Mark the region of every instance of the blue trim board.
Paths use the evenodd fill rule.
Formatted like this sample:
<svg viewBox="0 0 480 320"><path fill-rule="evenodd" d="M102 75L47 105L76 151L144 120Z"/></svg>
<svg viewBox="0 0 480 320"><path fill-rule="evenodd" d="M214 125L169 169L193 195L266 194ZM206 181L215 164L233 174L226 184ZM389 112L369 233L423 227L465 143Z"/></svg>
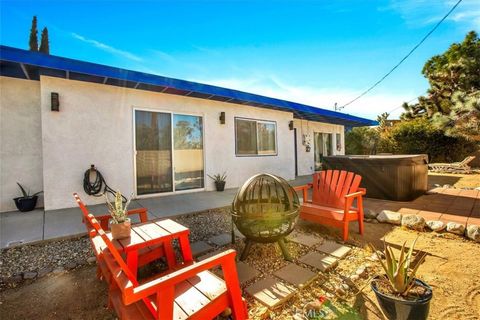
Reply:
<svg viewBox="0 0 480 320"><path fill-rule="evenodd" d="M367 119L343 113L323 109L298 103L216 86L172 78L93 63L61 57L0 45L0 75L4 76L28 79L39 80L40 75L45 75L70 79L118 86L187 96L197 98L221 101L283 111L292 112L295 118L331 123L340 124L350 127L359 126L369 126L378 125L377 121Z"/></svg>

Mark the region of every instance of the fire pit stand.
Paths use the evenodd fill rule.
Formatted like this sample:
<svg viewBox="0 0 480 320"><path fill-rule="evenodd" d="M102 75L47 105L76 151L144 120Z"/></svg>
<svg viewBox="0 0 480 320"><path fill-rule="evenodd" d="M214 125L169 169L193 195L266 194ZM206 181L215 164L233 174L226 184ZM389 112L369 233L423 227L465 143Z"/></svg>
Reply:
<svg viewBox="0 0 480 320"><path fill-rule="evenodd" d="M292 260L285 243L285 237L292 232L297 221L300 204L297 194L287 181L280 177L269 174L259 174L250 178L238 191L232 204L231 212L232 220L232 242L234 242L233 224L235 224L239 231L245 236L246 240L245 247L239 260L245 260L253 243L268 243L277 242L279 245L285 260L290 261Z"/></svg>

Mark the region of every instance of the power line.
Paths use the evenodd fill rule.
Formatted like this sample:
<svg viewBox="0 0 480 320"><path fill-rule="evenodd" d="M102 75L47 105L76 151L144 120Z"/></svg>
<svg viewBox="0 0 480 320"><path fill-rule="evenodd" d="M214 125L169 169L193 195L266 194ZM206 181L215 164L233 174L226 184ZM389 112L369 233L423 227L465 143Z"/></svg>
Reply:
<svg viewBox="0 0 480 320"><path fill-rule="evenodd" d="M403 107L403 102L402 105L398 106L393 109L387 112L390 114L394 111L398 109ZM408 104L409 104L415 100L416 100L419 98L417 97L414 98L406 102Z"/></svg>
<svg viewBox="0 0 480 320"><path fill-rule="evenodd" d="M406 56L402 59L388 72L379 80L375 83L369 88L363 92L358 96L352 100L342 106L341 108L343 108L347 106L356 101L365 95L373 89L389 76L392 72L404 62L422 43L436 30L439 26L455 9L463 0L458 0L457 2L449 11L424 37L418 44L414 46Z"/></svg>

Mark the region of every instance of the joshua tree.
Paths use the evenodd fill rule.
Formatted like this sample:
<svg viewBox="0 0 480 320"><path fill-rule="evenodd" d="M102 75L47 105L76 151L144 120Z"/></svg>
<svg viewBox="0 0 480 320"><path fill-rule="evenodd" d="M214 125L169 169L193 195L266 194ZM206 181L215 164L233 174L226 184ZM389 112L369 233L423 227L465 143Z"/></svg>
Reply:
<svg viewBox="0 0 480 320"><path fill-rule="evenodd" d="M40 52L44 53L49 54L49 43L48 34L48 30L46 27L42 30L41 37L41 41L39 49Z"/></svg>
<svg viewBox="0 0 480 320"><path fill-rule="evenodd" d="M38 51L38 38L37 21L37 17L35 16L33 16L31 28L30 32L29 45L29 50L32 51Z"/></svg>

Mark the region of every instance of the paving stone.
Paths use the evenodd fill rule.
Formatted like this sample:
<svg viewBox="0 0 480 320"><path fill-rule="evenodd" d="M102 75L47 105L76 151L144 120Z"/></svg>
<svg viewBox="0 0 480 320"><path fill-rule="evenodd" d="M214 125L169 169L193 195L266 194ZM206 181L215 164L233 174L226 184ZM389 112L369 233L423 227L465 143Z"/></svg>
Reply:
<svg viewBox="0 0 480 320"><path fill-rule="evenodd" d="M214 249L213 248L213 247L205 242L203 241L198 241L191 244L192 255L195 257L201 256L202 255Z"/></svg>
<svg viewBox="0 0 480 320"><path fill-rule="evenodd" d="M307 285L313 281L319 276L313 272L308 269L304 268L290 262L288 265L275 272L274 275L279 278L287 282L296 286L297 287L301 288Z"/></svg>
<svg viewBox="0 0 480 320"><path fill-rule="evenodd" d="M303 233L295 232L290 238L289 236L289 241L291 241L310 247L319 244L324 240L311 235L310 235Z"/></svg>
<svg viewBox="0 0 480 320"><path fill-rule="evenodd" d="M210 238L209 241L210 242L218 246L224 246L231 243L231 234L229 233L224 233Z"/></svg>
<svg viewBox="0 0 480 320"><path fill-rule="evenodd" d="M259 275L259 272L255 269L246 263L241 261L237 261L236 264L237 271L238 277L240 284L242 284L246 283L251 280L252 280L257 276ZM218 274L223 278L223 271Z"/></svg>
<svg viewBox="0 0 480 320"><path fill-rule="evenodd" d="M323 252L341 259L342 258L343 258L350 252L351 248L332 241L325 241L318 249L318 250Z"/></svg>
<svg viewBox="0 0 480 320"><path fill-rule="evenodd" d="M334 267L338 262L338 258L322 253L318 252L310 252L305 255L298 260L303 263L313 267L323 272L325 272Z"/></svg>
<svg viewBox="0 0 480 320"><path fill-rule="evenodd" d="M268 308L273 309L277 307L285 302L295 294L296 290L294 287L283 283L279 280L275 279L271 277L267 277L249 286L245 289L246 292Z"/></svg>

